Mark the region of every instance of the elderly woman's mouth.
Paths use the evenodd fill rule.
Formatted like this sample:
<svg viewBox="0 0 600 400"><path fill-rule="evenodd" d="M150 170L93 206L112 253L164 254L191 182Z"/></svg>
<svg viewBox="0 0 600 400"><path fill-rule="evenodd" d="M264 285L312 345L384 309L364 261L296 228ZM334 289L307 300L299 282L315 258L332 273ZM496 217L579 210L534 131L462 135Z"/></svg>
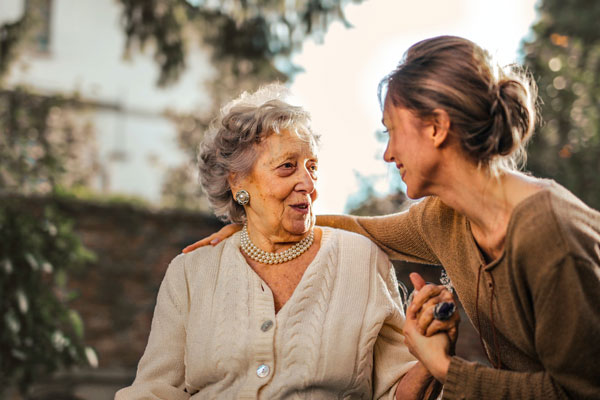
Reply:
<svg viewBox="0 0 600 400"><path fill-rule="evenodd" d="M308 203L297 203L299 204L290 205L291 208L298 212L303 214L307 214L309 212L310 208L310 204Z"/></svg>

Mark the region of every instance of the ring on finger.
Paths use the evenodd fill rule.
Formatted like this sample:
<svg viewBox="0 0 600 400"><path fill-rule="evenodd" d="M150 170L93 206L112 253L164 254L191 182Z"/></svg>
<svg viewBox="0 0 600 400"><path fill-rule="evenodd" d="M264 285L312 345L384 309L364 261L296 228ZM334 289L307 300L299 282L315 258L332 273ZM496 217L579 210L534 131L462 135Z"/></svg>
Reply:
<svg viewBox="0 0 600 400"><path fill-rule="evenodd" d="M455 313L456 309L456 305L452 302L439 302L434 308L434 319L441 321L445 321L451 318L454 313Z"/></svg>

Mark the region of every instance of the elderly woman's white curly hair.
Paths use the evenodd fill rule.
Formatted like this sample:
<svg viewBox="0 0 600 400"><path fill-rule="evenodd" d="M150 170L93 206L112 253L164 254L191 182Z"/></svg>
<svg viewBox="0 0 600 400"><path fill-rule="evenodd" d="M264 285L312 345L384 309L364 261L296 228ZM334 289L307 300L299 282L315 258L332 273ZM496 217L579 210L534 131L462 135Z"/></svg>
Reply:
<svg viewBox="0 0 600 400"><path fill-rule="evenodd" d="M225 105L206 131L204 139L200 146L198 158L200 182L217 217L229 222L242 223L246 220L244 208L235 201L227 178L232 172L243 178L250 173L259 154L259 144L272 134L277 134L286 130L311 143L318 144L319 137L312 130L310 124L310 115L303 108L291 105L286 100L290 95L288 89L279 84L270 84L253 93L244 92L241 96Z"/></svg>

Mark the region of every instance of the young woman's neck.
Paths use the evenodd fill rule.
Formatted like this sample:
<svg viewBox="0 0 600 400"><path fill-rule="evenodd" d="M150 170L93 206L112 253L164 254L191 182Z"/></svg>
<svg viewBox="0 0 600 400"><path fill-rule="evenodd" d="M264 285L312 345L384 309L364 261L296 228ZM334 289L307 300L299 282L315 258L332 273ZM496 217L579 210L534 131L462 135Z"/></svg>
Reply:
<svg viewBox="0 0 600 400"><path fill-rule="evenodd" d="M454 165L445 169L446 173L441 182L433 191L445 204L451 207L468 219L475 239L488 258L495 259L503 250L507 227L513 211L517 204L540 189L540 185L532 178L515 171L502 171L496 176L484 167L479 167L463 159L454 162L461 165Z"/></svg>

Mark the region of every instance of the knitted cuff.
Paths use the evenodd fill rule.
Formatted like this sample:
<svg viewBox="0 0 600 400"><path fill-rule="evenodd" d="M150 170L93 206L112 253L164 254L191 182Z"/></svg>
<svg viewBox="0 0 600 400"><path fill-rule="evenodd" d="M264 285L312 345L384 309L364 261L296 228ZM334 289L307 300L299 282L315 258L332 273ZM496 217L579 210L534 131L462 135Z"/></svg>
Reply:
<svg viewBox="0 0 600 400"><path fill-rule="evenodd" d="M446 378L443 388L443 399L464 399L464 390L461 390L461 385L464 389L464 375L462 370L467 361L460 358L461 357L453 356L451 359ZM461 376L463 377L461 381Z"/></svg>

